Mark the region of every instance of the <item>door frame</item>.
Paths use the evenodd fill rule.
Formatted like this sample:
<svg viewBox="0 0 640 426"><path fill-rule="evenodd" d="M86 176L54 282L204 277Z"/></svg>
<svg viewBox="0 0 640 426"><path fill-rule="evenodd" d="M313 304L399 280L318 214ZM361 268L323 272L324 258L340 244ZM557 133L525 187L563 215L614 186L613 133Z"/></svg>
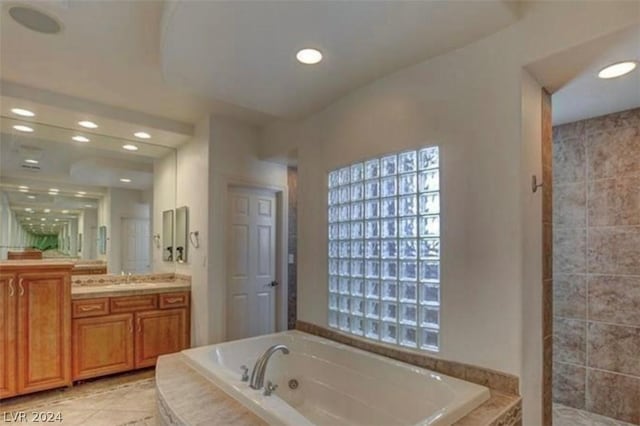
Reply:
<svg viewBox="0 0 640 426"><path fill-rule="evenodd" d="M276 291L276 332L286 331L288 327L288 209L288 190L287 186L270 185L263 182L240 178L226 177L224 181L224 215L225 233L224 237L225 247L229 247L230 235L228 224L230 219L229 214L230 191L235 188L272 192L276 200L276 265L275 278L279 285ZM222 318L224 341L228 341L226 320L227 318L227 297L228 273L227 268L228 260L228 251L224 250L223 272L224 280L223 290L224 310Z"/></svg>

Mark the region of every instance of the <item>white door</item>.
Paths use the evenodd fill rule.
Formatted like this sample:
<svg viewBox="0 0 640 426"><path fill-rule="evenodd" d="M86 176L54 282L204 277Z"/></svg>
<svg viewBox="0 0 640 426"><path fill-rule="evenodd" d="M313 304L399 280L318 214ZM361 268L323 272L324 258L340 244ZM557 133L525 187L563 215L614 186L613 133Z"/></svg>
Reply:
<svg viewBox="0 0 640 426"><path fill-rule="evenodd" d="M276 284L275 280L276 258L276 200L274 194L264 191L234 188L229 191L229 216L227 258L227 340L233 340L275 332L276 316Z"/></svg>
<svg viewBox="0 0 640 426"><path fill-rule="evenodd" d="M122 218L121 225L121 258L122 271L136 273L146 273L150 271L150 224L148 219Z"/></svg>

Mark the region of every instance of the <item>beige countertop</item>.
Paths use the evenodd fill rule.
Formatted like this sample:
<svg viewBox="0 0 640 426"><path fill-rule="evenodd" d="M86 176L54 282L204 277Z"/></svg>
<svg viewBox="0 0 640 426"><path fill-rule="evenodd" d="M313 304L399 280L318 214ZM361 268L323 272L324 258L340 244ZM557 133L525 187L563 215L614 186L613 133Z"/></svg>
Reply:
<svg viewBox="0 0 640 426"><path fill-rule="evenodd" d="M76 262L69 260L63 260L41 259L27 259L23 260L6 260L0 261L0 270L5 269L15 269L28 267L31 268L61 267L73 267Z"/></svg>
<svg viewBox="0 0 640 426"><path fill-rule="evenodd" d="M73 285L71 291L73 300L81 299L110 297L131 296L172 292L177 292L190 291L190 284L185 282L178 281L158 282L157 281L147 283L143 282L127 283L108 283L93 285Z"/></svg>

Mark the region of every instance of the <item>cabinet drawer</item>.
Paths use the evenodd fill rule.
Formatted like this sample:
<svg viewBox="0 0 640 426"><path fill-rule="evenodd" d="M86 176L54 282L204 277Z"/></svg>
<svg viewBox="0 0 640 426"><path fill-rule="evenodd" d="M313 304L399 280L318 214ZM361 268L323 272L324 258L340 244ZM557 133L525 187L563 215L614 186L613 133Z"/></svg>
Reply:
<svg viewBox="0 0 640 426"><path fill-rule="evenodd" d="M98 299L92 299L80 300L72 301L72 312L73 318L80 318L87 317L100 316L109 314L109 298L100 298Z"/></svg>
<svg viewBox="0 0 640 426"><path fill-rule="evenodd" d="M157 295L148 295L125 297L121 297L111 298L110 303L110 313L136 312L135 311L156 309L158 304Z"/></svg>
<svg viewBox="0 0 640 426"><path fill-rule="evenodd" d="M189 292L183 292L179 293L175 293L159 294L159 305L160 309L174 308L179 307L185 307L189 305Z"/></svg>

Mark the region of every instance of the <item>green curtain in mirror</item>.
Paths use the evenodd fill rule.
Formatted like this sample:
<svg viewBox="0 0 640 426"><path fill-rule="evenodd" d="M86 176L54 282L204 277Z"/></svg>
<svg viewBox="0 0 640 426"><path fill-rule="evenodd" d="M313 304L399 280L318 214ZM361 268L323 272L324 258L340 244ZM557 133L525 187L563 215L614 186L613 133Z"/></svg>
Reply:
<svg viewBox="0 0 640 426"><path fill-rule="evenodd" d="M34 239L33 246L34 247L42 251L53 249L58 249L58 235L34 235Z"/></svg>

